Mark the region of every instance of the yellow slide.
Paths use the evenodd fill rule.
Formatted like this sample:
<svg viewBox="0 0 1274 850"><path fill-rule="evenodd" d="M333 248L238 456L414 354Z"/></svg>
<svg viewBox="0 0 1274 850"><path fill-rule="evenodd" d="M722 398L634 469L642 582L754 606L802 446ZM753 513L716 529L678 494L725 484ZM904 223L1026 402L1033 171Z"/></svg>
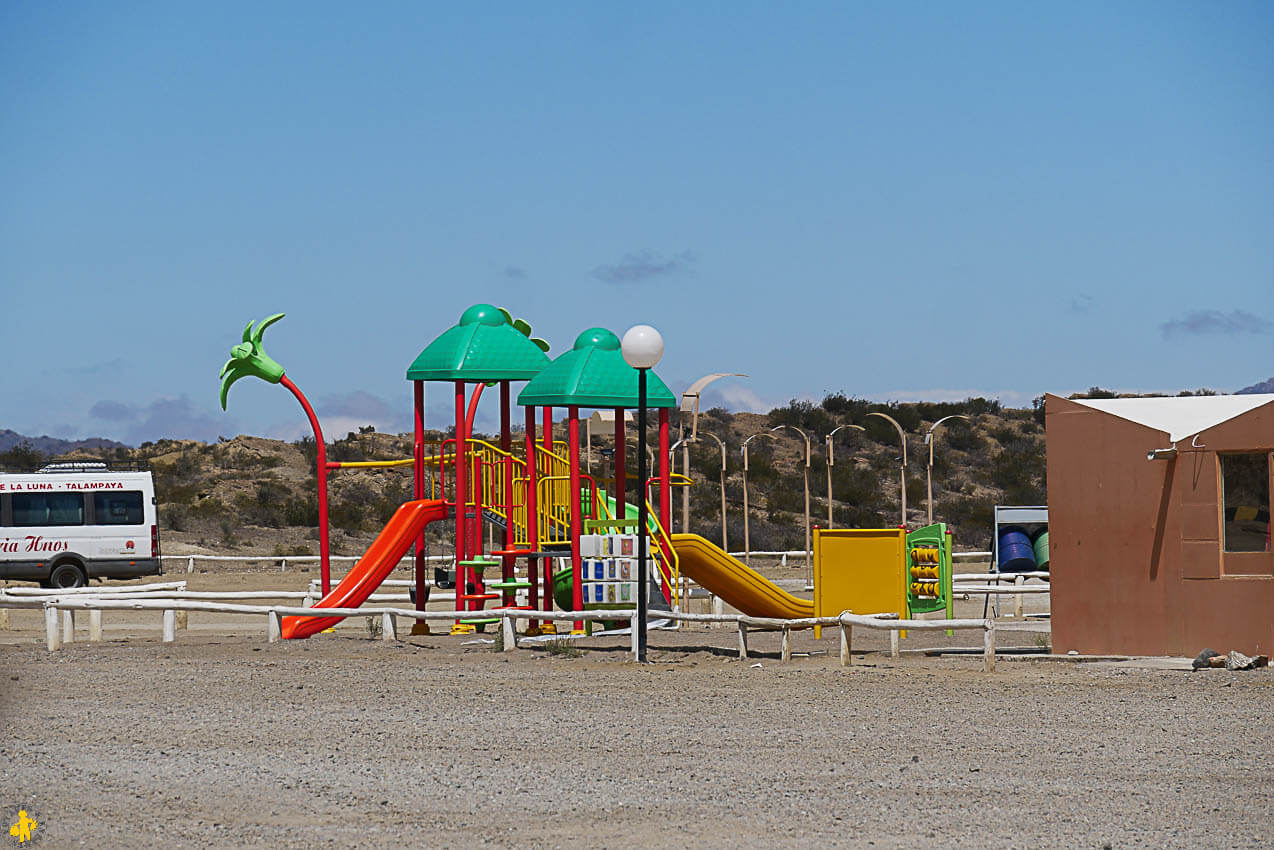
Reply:
<svg viewBox="0 0 1274 850"><path fill-rule="evenodd" d="M789 619L814 617L814 605L812 601L798 598L781 589L747 566L701 536L692 534L672 534L671 541L678 558L680 572L746 615Z"/></svg>

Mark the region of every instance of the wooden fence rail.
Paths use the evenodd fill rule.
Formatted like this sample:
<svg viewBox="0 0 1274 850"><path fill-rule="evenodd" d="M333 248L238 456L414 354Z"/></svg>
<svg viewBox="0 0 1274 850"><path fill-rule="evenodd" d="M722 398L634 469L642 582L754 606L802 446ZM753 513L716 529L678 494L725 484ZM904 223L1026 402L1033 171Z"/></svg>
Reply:
<svg viewBox="0 0 1274 850"><path fill-rule="evenodd" d="M101 613L108 610L161 611L162 641L175 641L177 613L195 611L266 616L268 642L280 640L282 616L314 616L382 618L382 640L397 640L396 618L424 621L451 621L473 617L473 611L423 611L389 607L335 608L315 609L299 606L265 606L203 601L174 597L163 599L145 599L71 596L39 600L45 612L46 644L51 652L74 640L75 611L89 611L89 640L101 640ZM995 623L989 619L913 620L889 615L866 616L845 612L837 616L786 620L742 615L660 612L659 617L680 622L712 622L735 623L739 633L739 658L748 658L747 638L749 630L782 631L782 660L791 660L790 631L817 626L840 628L840 665L849 667L852 657L852 631L855 627L891 631L891 654L896 658L899 653L896 637L900 631L981 629L984 634L984 670L991 673L995 666ZM555 621L592 621L636 618L636 611L624 610L534 612L536 619ZM506 652L518 648L516 621L528 618L528 610L486 610L483 615L501 621L503 648ZM637 633L632 631L632 653L637 654Z"/></svg>

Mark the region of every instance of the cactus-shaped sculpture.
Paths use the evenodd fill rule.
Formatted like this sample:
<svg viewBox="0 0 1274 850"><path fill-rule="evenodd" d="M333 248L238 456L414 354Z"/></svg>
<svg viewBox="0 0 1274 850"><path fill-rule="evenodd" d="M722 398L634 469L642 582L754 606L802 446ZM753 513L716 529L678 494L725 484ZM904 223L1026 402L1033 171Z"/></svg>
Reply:
<svg viewBox="0 0 1274 850"><path fill-rule="evenodd" d="M249 322L243 333L242 341L231 349L231 357L222 368L220 398L222 409L226 410L229 387L242 377L256 377L271 383L283 385L297 398L308 418L313 431L317 452L317 469L321 579L324 596L330 591L330 557L327 488L327 465L324 438L317 418L305 395L286 375L282 366L266 354L263 345L263 336L266 329L284 317L283 312L269 316L258 323Z"/></svg>

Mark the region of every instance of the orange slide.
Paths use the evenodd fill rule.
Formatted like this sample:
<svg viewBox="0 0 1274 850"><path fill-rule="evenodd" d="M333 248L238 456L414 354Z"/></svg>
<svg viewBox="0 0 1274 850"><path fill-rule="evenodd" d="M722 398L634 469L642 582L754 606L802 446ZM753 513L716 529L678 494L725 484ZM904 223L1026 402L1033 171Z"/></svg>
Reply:
<svg viewBox="0 0 1274 850"><path fill-rule="evenodd" d="M680 572L719 597L745 615L789 619L814 617L813 601L798 598L783 590L703 537L692 534L673 534L670 539L677 554Z"/></svg>
<svg viewBox="0 0 1274 850"><path fill-rule="evenodd" d="M429 523L447 517L447 506L442 500L420 500L404 503L396 512L363 556L333 590L315 604L313 608L334 608L357 607L362 604L392 571ZM282 637L286 639L302 639L333 626L344 618L333 616L325 617L289 616L282 619Z"/></svg>

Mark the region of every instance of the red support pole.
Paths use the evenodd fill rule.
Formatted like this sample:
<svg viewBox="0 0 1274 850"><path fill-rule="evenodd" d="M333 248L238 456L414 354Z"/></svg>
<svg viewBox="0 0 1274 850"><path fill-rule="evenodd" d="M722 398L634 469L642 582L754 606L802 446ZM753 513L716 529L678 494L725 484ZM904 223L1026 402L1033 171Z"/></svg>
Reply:
<svg viewBox="0 0 1274 850"><path fill-rule="evenodd" d="M535 447L536 433L535 410L533 406L527 406L525 413L525 442L527 462L526 468L528 480L526 486L526 513L528 548L532 551L539 551L538 526L538 473ZM528 560L528 578L531 584L529 591L529 604L532 610L537 610L539 601L538 592L537 571L539 559L531 556ZM546 610L551 610L551 593L548 582L549 562L545 558L545 594ZM532 628L538 627L538 621L533 620L529 623Z"/></svg>
<svg viewBox="0 0 1274 850"><path fill-rule="evenodd" d="M582 525L581 506L581 483L579 467L579 408L571 405L568 409L569 418L568 429L569 467L570 535L573 584L573 596L572 603L576 611L583 611L582 568L582 559L580 553L580 537ZM583 621L575 621L573 630L580 633L583 629Z"/></svg>
<svg viewBox="0 0 1274 850"><path fill-rule="evenodd" d="M466 542L467 558L472 559L484 553L484 547L482 537L482 510L477 504L482 486L481 476L476 474L477 464L475 458L468 477L474 492L475 509L466 526ZM465 424L465 452L467 457L467 445L472 435L478 404L486 385L480 382L475 387L470 399Z"/></svg>
<svg viewBox="0 0 1274 850"><path fill-rule="evenodd" d="M500 383L501 429L501 448L508 456L501 465L505 526L503 544L502 548L506 551L513 549L515 540L513 521L513 473L511 451L511 403L510 382L506 380ZM502 579L507 582L514 578L515 556L507 555L502 558ZM510 605L515 604L515 591L506 590L501 604Z"/></svg>
<svg viewBox="0 0 1274 850"><path fill-rule="evenodd" d="M624 416L626 411L622 408L615 408L614 449L613 459L615 483L614 488L616 500L618 519L626 519L626 459L626 441Z"/></svg>
<svg viewBox="0 0 1274 850"><path fill-rule="evenodd" d="M463 381L455 381L455 419L454 464L455 486L454 490L455 506L455 519L456 589L458 595L466 593L467 581L466 569L462 566L461 562L468 559L466 552L466 532L467 493L466 466L467 450L465 428L465 385Z"/></svg>
<svg viewBox="0 0 1274 850"><path fill-rule="evenodd" d="M542 411L543 432L541 436L543 448L549 452L553 452L553 406L543 406ZM552 559L546 559L544 566L545 583L544 604L544 610L551 611L553 607L553 593L552 580L553 564ZM546 509L551 506L551 495L549 496L549 504Z"/></svg>
<svg viewBox="0 0 1274 850"><path fill-rule="evenodd" d="M659 505L660 521L665 531L670 531L671 505L671 489L669 463L669 442L670 438L669 425L669 408L660 408L659 413L659 450L660 454L658 467L661 483L660 488Z"/></svg>
<svg viewBox="0 0 1274 850"><path fill-rule="evenodd" d="M330 572L329 520L327 488L327 464L324 438L317 417L305 396L293 382L284 373L279 382L294 394L309 419L315 438L317 454L317 497L319 517L321 582L323 595L326 596L331 591Z"/></svg>
<svg viewBox="0 0 1274 850"><path fill-rule="evenodd" d="M413 382L414 403L414 441L413 456L414 460L413 489L414 499L420 500L425 498L424 444L424 388L423 381L418 380ZM425 559L425 533L423 529L415 544L415 576L416 597L415 604L416 610L425 610L428 587L426 574L427 566Z"/></svg>

